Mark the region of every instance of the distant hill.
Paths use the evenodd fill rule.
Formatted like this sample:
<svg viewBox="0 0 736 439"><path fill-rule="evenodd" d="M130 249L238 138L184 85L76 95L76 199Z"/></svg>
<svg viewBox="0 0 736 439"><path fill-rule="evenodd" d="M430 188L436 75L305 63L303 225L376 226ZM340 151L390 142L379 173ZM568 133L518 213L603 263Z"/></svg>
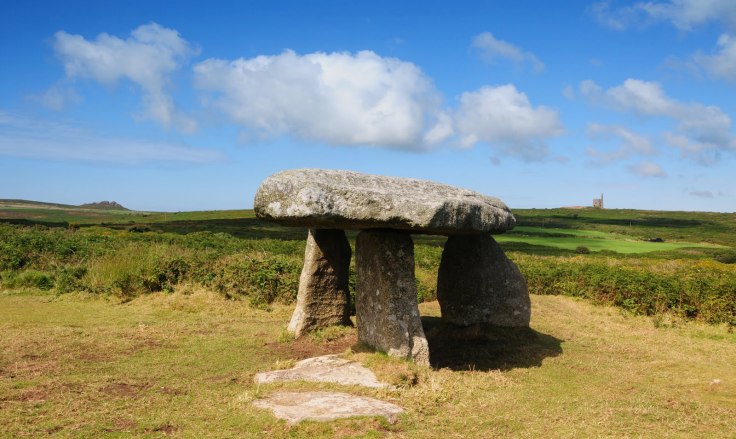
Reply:
<svg viewBox="0 0 736 439"><path fill-rule="evenodd" d="M43 208L41 207L54 208L78 208L78 206L56 203L52 203L35 201L19 199L0 199L0 206L5 207L16 207L20 208L25 207L36 207Z"/></svg>
<svg viewBox="0 0 736 439"><path fill-rule="evenodd" d="M114 201L102 201L98 202L83 204L78 207L85 208L97 209L112 210L131 210L126 208L120 204Z"/></svg>
<svg viewBox="0 0 736 439"><path fill-rule="evenodd" d="M36 208L59 209L81 209L116 210L131 210L114 201L103 201L83 204L81 205L72 205L56 203L52 203L19 199L0 199L0 207L11 208Z"/></svg>

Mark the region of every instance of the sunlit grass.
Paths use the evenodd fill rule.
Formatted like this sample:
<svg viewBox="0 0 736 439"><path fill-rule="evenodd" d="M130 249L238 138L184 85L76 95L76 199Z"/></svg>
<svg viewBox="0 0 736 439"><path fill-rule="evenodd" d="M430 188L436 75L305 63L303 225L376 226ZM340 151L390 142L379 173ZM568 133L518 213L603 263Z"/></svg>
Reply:
<svg viewBox="0 0 736 439"><path fill-rule="evenodd" d="M681 242L649 242L623 235L599 231L588 230L551 228L520 226L515 228L513 232L500 235L494 237L499 243L516 242L539 246L552 247L570 250L574 250L580 246L586 247L591 251L608 251L625 254L671 251L686 248L727 248L720 245L705 243Z"/></svg>
<svg viewBox="0 0 736 439"><path fill-rule="evenodd" d="M281 337L292 307L276 305L269 313L206 291L184 288L172 294L156 293L125 303L76 294L59 297L0 295L0 431L10 437L110 437L129 436L322 438L371 437L435 438L440 437L693 437L733 437L736 432L736 336L724 326L709 326L672 319L634 317L612 308L598 307L566 297L533 296L532 335L511 345L498 334L487 340L474 340L469 358L477 363L458 368L428 369L358 348L349 353L334 338L351 337L355 329L344 329L297 341ZM279 389L331 389L380 398L401 405L408 411L394 424L368 418L290 426L253 407L250 402ZM395 390L358 388L308 383L289 383L255 386L251 379L256 372L284 367L325 349L365 363L381 378L397 386ZM419 306L425 319L440 314L436 301Z"/></svg>

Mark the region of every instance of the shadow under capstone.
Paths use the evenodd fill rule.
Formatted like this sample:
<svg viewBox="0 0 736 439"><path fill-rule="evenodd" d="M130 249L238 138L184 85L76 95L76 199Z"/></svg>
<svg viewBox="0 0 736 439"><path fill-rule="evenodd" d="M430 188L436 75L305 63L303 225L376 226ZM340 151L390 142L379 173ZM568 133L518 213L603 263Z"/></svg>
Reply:
<svg viewBox="0 0 736 439"><path fill-rule="evenodd" d="M527 327L503 327L484 324L478 324L465 327L444 323L440 317L422 316L421 319L429 347L431 368L447 368L454 370L473 370L482 371L499 370L503 371L518 368L540 367L545 358L556 357L562 353L561 340L548 334L544 334Z"/></svg>

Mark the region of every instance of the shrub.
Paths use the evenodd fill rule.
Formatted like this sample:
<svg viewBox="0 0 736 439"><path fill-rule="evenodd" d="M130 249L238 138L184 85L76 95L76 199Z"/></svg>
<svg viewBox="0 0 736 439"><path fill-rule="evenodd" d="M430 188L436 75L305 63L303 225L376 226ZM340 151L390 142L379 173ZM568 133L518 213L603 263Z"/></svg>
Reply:
<svg viewBox="0 0 736 439"><path fill-rule="evenodd" d="M175 286L185 279L190 270L191 266L190 262L181 256L166 256L155 259L149 269L143 274L143 284L148 292L167 291L173 291Z"/></svg>
<svg viewBox="0 0 736 439"><path fill-rule="evenodd" d="M58 293L67 293L82 289L82 284L81 280L87 272L87 268L83 266L64 266L57 271L55 277L55 288Z"/></svg>
<svg viewBox="0 0 736 439"><path fill-rule="evenodd" d="M597 303L619 306L637 314L652 315L665 312L710 323L726 323L736 319L736 270L730 266L726 266L707 260L694 261L688 260L665 261L652 259L632 259L564 257L519 256L515 254L515 259L527 281L530 293L585 297Z"/></svg>
<svg viewBox="0 0 736 439"><path fill-rule="evenodd" d="M234 255L225 256L216 261L212 268L214 275L209 285L227 298L247 298L252 305L258 307L264 307L273 302L291 303L295 300L298 287L298 281L302 261L279 255L270 255L265 253L245 254L239 253Z"/></svg>
<svg viewBox="0 0 736 439"><path fill-rule="evenodd" d="M54 284L53 276L40 271L30 269L18 272L4 271L2 278L2 286L6 288L36 288L47 291L53 288Z"/></svg>
<svg viewBox="0 0 736 439"><path fill-rule="evenodd" d="M577 246L575 250L575 253L580 254L589 254L590 252L589 248L585 246Z"/></svg>
<svg viewBox="0 0 736 439"><path fill-rule="evenodd" d="M714 257L714 259L719 262L726 264L732 264L736 263L736 250L729 250L718 253Z"/></svg>

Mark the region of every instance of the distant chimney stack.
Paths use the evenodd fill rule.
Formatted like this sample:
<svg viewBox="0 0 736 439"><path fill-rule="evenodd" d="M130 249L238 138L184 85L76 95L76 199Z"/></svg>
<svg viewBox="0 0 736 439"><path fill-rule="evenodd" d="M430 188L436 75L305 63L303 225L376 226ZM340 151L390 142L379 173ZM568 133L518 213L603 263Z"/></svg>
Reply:
<svg viewBox="0 0 736 439"><path fill-rule="evenodd" d="M603 194L602 192L600 198L593 199L593 207L596 208L603 209L604 207Z"/></svg>

